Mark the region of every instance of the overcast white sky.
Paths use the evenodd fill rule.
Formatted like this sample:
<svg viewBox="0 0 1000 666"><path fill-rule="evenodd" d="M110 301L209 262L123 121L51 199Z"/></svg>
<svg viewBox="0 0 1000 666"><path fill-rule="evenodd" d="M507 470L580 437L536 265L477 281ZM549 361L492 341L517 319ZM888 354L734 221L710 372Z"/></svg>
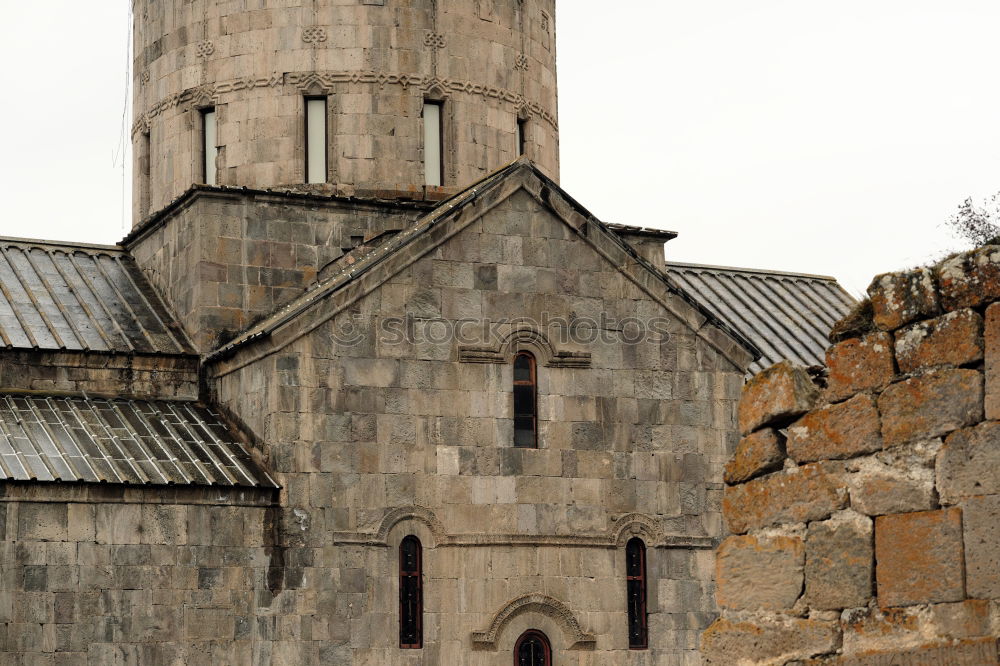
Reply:
<svg viewBox="0 0 1000 666"><path fill-rule="evenodd" d="M941 224L967 195L984 197L1000 190L1000 88L996 82L996 35L1000 30L1000 4L994 0L635 0L611 4L596 0L561 0L558 12L562 185L603 220L673 229L682 235L667 247L671 259L836 275L853 294L862 291L875 273L921 263L961 246ZM123 218L123 172L114 162L122 134L129 1L24 3L3 0L0 47L5 76L0 122L6 159L0 162L0 234L109 243L120 239L130 222Z"/></svg>

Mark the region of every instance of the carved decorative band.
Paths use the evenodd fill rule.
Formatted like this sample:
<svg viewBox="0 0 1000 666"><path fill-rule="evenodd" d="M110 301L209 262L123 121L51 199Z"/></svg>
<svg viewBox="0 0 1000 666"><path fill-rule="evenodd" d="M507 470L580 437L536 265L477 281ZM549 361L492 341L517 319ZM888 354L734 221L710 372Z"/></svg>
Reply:
<svg viewBox="0 0 1000 666"><path fill-rule="evenodd" d="M392 73L369 71L337 71L333 72L294 72L282 74L276 73L269 76L239 78L191 88L162 100L150 108L148 112L136 120L132 128L133 136L144 123L170 109L203 100L217 102L220 95L243 90L284 85L290 85L302 90L310 90L318 92L333 92L337 84L351 84L400 85L404 88L415 86L427 90L438 88L442 90L500 100L514 105L519 113L536 115L557 130L559 126L555 115L537 103L529 100L519 93L502 88L462 80L435 77L418 74Z"/></svg>
<svg viewBox="0 0 1000 666"><path fill-rule="evenodd" d="M389 543L389 534L396 525L405 521L416 521L424 524L433 535L435 547L472 547L497 546L622 548L626 541L634 536L641 536L649 547L711 549L717 544L712 537L700 535L675 535L665 534L660 521L653 517L642 514L628 514L612 517L608 532L604 534L584 535L481 534L448 534L443 525L431 510L424 507L413 506L387 510L375 532L334 532L332 545L361 545L387 547Z"/></svg>

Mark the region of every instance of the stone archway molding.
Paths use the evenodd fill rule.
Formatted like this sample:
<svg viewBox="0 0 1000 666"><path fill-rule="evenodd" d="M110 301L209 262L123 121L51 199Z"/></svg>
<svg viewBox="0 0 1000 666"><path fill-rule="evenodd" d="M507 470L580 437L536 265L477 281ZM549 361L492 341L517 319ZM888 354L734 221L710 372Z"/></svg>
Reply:
<svg viewBox="0 0 1000 666"><path fill-rule="evenodd" d="M375 536L376 543L387 544L390 531L398 524L408 520L419 522L427 526L437 543L441 542L446 536L445 529L432 510L418 506L411 506L398 508L390 511L382 518Z"/></svg>
<svg viewBox="0 0 1000 666"><path fill-rule="evenodd" d="M657 545L664 541L665 536L661 524L652 517L637 513L629 513L616 518L612 526L612 540L618 547L623 547L627 541L633 537L640 537L644 539L647 545Z"/></svg>
<svg viewBox="0 0 1000 666"><path fill-rule="evenodd" d="M519 320L512 323L509 329L488 344L482 345L466 345L459 348L459 362L501 364L508 363L514 354L520 350L533 351L538 358L540 364L549 367L586 368L591 366L591 354L587 352L580 352L557 348L548 338L544 331L540 330L533 322Z"/></svg>
<svg viewBox="0 0 1000 666"><path fill-rule="evenodd" d="M561 601L550 596L539 594L528 594L513 599L503 606L494 616L487 630L472 632L472 645L474 650L489 651L497 651L499 639L505 627L515 618L526 613L535 613L548 617L556 622L564 634L569 650L594 650L596 646L596 639L594 635L583 631L579 622L569 607Z"/></svg>

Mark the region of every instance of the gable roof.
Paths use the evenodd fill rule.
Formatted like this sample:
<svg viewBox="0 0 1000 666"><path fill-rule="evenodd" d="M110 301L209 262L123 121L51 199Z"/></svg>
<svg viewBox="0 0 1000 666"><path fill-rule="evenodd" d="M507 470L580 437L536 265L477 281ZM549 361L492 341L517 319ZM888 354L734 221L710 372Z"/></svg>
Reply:
<svg viewBox="0 0 1000 666"><path fill-rule="evenodd" d="M206 362L228 358L245 346L267 337L298 319L328 297L357 283L422 239L429 237L432 248L450 236L446 222L460 220L469 223L519 189L535 189L532 195L586 239L586 225L590 225L601 231L605 241L613 245L621 260L614 265L632 280L654 282L673 297L670 303L660 302L729 359L742 355L755 359L760 353L751 341L726 323L646 260L618 235L584 208L523 156L445 201L414 225L390 237L354 262L349 262L294 300L206 357ZM303 331L293 336L295 340L329 319L331 315L303 325ZM629 274L630 266L639 266L642 275ZM717 332L712 335L703 328L706 324ZM576 217L575 225L569 221L569 217Z"/></svg>
<svg viewBox="0 0 1000 666"><path fill-rule="evenodd" d="M849 312L856 302L833 277L751 269L672 262L667 262L667 273L682 286L717 312L752 341L763 353L750 367L748 372L755 373L783 360L788 360L805 366L822 365L829 342L827 336L832 326Z"/></svg>
<svg viewBox="0 0 1000 666"><path fill-rule="evenodd" d="M132 259L121 247L65 243L0 237L0 347L25 349L170 354L193 354L194 350L160 298L149 285Z"/></svg>
<svg viewBox="0 0 1000 666"><path fill-rule="evenodd" d="M8 394L0 396L0 480L23 481L101 482L141 485L187 485L277 488L275 481L253 461L249 453L212 411L195 403Z"/></svg>

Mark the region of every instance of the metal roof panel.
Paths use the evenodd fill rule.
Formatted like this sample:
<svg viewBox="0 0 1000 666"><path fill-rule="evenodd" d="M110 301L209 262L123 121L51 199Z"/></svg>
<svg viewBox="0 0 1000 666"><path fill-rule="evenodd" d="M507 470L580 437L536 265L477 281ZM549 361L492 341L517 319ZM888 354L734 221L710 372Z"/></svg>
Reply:
<svg viewBox="0 0 1000 666"><path fill-rule="evenodd" d="M0 238L0 347L52 350L189 354L194 351L162 301L150 286L132 259L122 248L47 243L49 242Z"/></svg>
<svg viewBox="0 0 1000 666"><path fill-rule="evenodd" d="M186 404L157 401L7 394L0 396L0 480L25 481L103 482L142 485L208 485L277 488L278 484L254 462L242 444L211 410Z"/></svg>
<svg viewBox="0 0 1000 666"><path fill-rule="evenodd" d="M815 275L673 262L667 262L667 273L759 348L764 356L750 365L749 372L753 374L785 359L809 365L823 364L827 345L826 332L853 307L855 301L833 278Z"/></svg>

